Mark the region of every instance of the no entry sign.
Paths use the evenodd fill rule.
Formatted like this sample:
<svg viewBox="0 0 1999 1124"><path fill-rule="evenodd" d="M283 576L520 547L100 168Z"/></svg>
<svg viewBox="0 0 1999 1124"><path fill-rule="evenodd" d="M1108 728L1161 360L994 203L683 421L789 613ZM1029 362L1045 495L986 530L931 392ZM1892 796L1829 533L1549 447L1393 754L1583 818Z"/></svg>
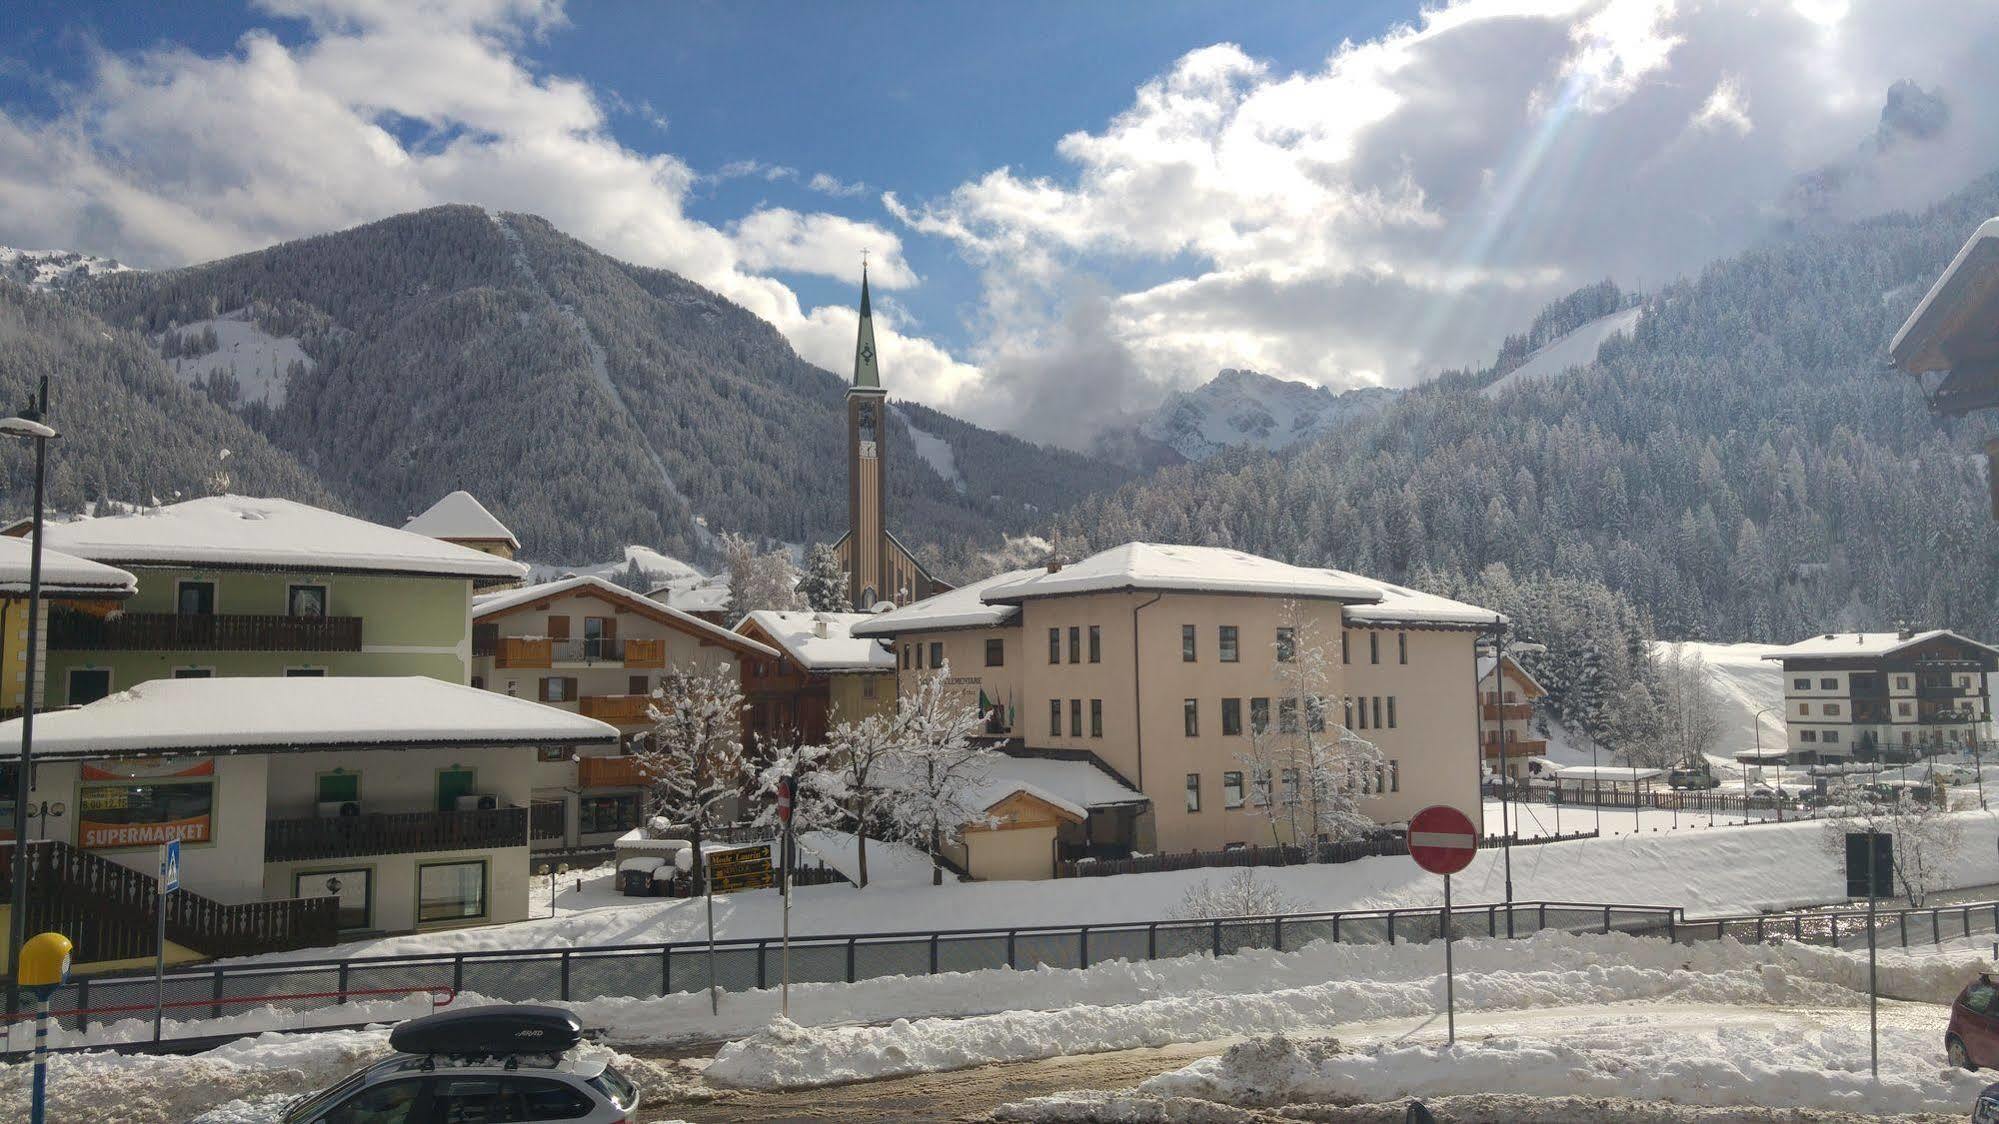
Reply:
<svg viewBox="0 0 1999 1124"><path fill-rule="evenodd" d="M1406 832L1410 855L1422 869L1435 874L1448 875L1463 870L1476 854L1479 839L1477 829L1468 816L1454 807L1436 805L1424 809L1411 818Z"/></svg>

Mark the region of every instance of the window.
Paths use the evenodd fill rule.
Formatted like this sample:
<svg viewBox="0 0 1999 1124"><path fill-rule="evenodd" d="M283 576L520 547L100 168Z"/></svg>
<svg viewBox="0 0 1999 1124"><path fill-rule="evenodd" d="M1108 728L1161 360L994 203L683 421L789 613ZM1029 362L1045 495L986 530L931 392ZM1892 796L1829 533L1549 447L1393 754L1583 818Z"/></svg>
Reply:
<svg viewBox="0 0 1999 1124"><path fill-rule="evenodd" d="M1815 743L1818 741L1817 732L1818 731L1807 729L1799 732L1799 741L1809 743Z"/></svg>
<svg viewBox="0 0 1999 1124"><path fill-rule="evenodd" d="M1243 807L1244 802L1243 773L1239 771L1228 771L1223 773L1223 784L1225 808L1231 809Z"/></svg>
<svg viewBox="0 0 1999 1124"><path fill-rule="evenodd" d="M1901 744L1906 747L1912 745L1912 732L1904 729L1901 733Z"/></svg>
<svg viewBox="0 0 1999 1124"><path fill-rule="evenodd" d="M518 697L518 680L510 678L506 682L505 693L510 697Z"/></svg>
<svg viewBox="0 0 1999 1124"><path fill-rule="evenodd" d="M417 921L419 925L481 919L487 915L487 863L483 860L419 865L417 874L418 892Z"/></svg>
<svg viewBox="0 0 1999 1124"><path fill-rule="evenodd" d="M1355 728L1355 706L1353 697L1343 698L1344 716L1344 722L1347 728L1351 729Z"/></svg>
<svg viewBox="0 0 1999 1124"><path fill-rule="evenodd" d="M861 694L864 699L873 700L878 698L878 690L877 681L879 677L872 675L862 676L861 687Z"/></svg>
<svg viewBox="0 0 1999 1124"><path fill-rule="evenodd" d="M1250 728L1253 733L1260 734L1267 732L1270 726L1270 700L1266 698L1252 698L1250 705Z"/></svg>
<svg viewBox="0 0 1999 1124"><path fill-rule="evenodd" d="M1069 704L1070 718L1070 734L1074 737L1081 737L1083 733L1082 724L1082 699L1071 699Z"/></svg>
<svg viewBox="0 0 1999 1124"><path fill-rule="evenodd" d="M1837 690L1838 682L1835 678L1821 678L1819 681L1819 687L1823 690Z"/></svg>
<svg viewBox="0 0 1999 1124"><path fill-rule="evenodd" d="M1225 736L1239 736L1242 732L1242 700L1238 698L1223 698L1221 702L1221 733Z"/></svg>
<svg viewBox="0 0 1999 1124"><path fill-rule="evenodd" d="M1798 714L1801 716L1808 716L1810 713L1810 704L1806 702L1801 702L1797 704Z"/></svg>
<svg viewBox="0 0 1999 1124"><path fill-rule="evenodd" d="M1379 640L1379 633L1369 632L1368 636L1369 644L1369 663L1374 664L1380 663Z"/></svg>
<svg viewBox="0 0 1999 1124"><path fill-rule="evenodd" d="M109 668L74 668L69 670L67 677L68 693L68 702L73 705L82 705L107 697L111 689L111 673Z"/></svg>
<svg viewBox="0 0 1999 1124"><path fill-rule="evenodd" d="M476 675L471 676L469 685L474 689L482 690L486 688L485 676Z"/></svg>
<svg viewBox="0 0 1999 1124"><path fill-rule="evenodd" d="M1299 733L1298 699L1292 697L1278 699L1278 728L1280 733L1287 734Z"/></svg>
<svg viewBox="0 0 1999 1124"><path fill-rule="evenodd" d="M540 684L541 689L540 702L561 702L574 701L576 694L576 679L572 677L554 676L541 677Z"/></svg>
<svg viewBox="0 0 1999 1124"><path fill-rule="evenodd" d="M1840 739L1838 730L1826 730L1822 732L1821 743L1837 743Z"/></svg>
<svg viewBox="0 0 1999 1124"><path fill-rule="evenodd" d="M916 669L920 670L925 668L925 651L923 643L918 643L915 648Z"/></svg>
<svg viewBox="0 0 1999 1124"><path fill-rule="evenodd" d="M1793 688L1797 690L1810 690L1812 681L1808 678L1794 678L1793 683Z"/></svg>
<svg viewBox="0 0 1999 1124"><path fill-rule="evenodd" d="M319 584L294 584L288 586L287 609L289 617L322 618L327 615L328 595L327 585Z"/></svg>
<svg viewBox="0 0 1999 1124"><path fill-rule="evenodd" d="M579 801L579 831L586 834L630 831L639 825L639 798L637 794L612 794L608 795L585 795Z"/></svg>
<svg viewBox="0 0 1999 1124"><path fill-rule="evenodd" d="M1908 690L1910 685L1908 676L1904 675L1898 675L1895 679L1895 688L1898 690Z"/></svg>
<svg viewBox="0 0 1999 1124"><path fill-rule="evenodd" d="M572 760L572 751L568 748L557 746L539 746L537 750L537 761L545 763L560 763Z"/></svg>
<svg viewBox="0 0 1999 1124"><path fill-rule="evenodd" d="M1222 662L1239 662L1239 635L1237 626L1220 626L1218 636L1218 659Z"/></svg>
<svg viewBox="0 0 1999 1124"><path fill-rule="evenodd" d="M1060 651L1061 635L1059 627L1051 627L1048 631L1048 663L1057 665L1060 661Z"/></svg>
<svg viewBox="0 0 1999 1124"><path fill-rule="evenodd" d="M1404 665L1409 664L1408 655L1407 636L1406 632L1398 632L1397 636L1398 658L1398 663Z"/></svg>
<svg viewBox="0 0 1999 1124"><path fill-rule="evenodd" d="M1351 662L1350 655L1350 632L1342 630L1340 637L1340 658L1343 665Z"/></svg>
<svg viewBox="0 0 1999 1124"><path fill-rule="evenodd" d="M1822 711L1825 716L1838 716L1842 713L1840 704L1832 703L1822 704Z"/></svg>
<svg viewBox="0 0 1999 1124"><path fill-rule="evenodd" d="M930 667L934 669L943 669L946 665L943 643L934 641L929 644Z"/></svg>
<svg viewBox="0 0 1999 1124"><path fill-rule="evenodd" d="M1399 759L1390 759L1388 763L1389 787L1389 792L1399 792Z"/></svg>
<svg viewBox="0 0 1999 1124"><path fill-rule="evenodd" d="M1374 696L1371 700L1372 704L1372 714L1373 726L1377 729L1382 728L1382 697L1378 696Z"/></svg>
<svg viewBox="0 0 1999 1124"><path fill-rule="evenodd" d="M180 581L177 586L176 613L183 615L212 615L215 611L215 583L211 581Z"/></svg>
<svg viewBox="0 0 1999 1124"><path fill-rule="evenodd" d="M1004 643L1002 638L989 638L985 640L984 651L985 667L1000 667L1004 665Z"/></svg>
<svg viewBox="0 0 1999 1124"><path fill-rule="evenodd" d="M1050 699L1049 734L1052 738L1061 736L1062 726L1061 699Z"/></svg>
<svg viewBox="0 0 1999 1124"><path fill-rule="evenodd" d="M1854 692L1872 691L1874 688L1872 675L1855 674L1849 677L1850 689Z"/></svg>
<svg viewBox="0 0 1999 1124"><path fill-rule="evenodd" d="M1275 645L1277 661L1283 663L1293 662L1295 654L1295 630L1290 627L1279 627L1276 631Z"/></svg>
<svg viewBox="0 0 1999 1124"><path fill-rule="evenodd" d="M1080 640L1081 632L1079 626L1069 626L1068 631L1068 663L1075 664L1081 662L1081 644Z"/></svg>
<svg viewBox="0 0 1999 1124"><path fill-rule="evenodd" d="M1393 695L1387 698L1387 728L1392 729L1397 728L1396 703L1396 699Z"/></svg>
<svg viewBox="0 0 1999 1124"><path fill-rule="evenodd" d="M1099 625L1090 625L1088 629L1088 661L1093 664L1102 663L1101 629Z"/></svg>
<svg viewBox="0 0 1999 1124"><path fill-rule="evenodd" d="M1272 778L1268 769L1261 767L1251 767L1251 802L1258 807L1268 806L1271 802L1272 788Z"/></svg>
<svg viewBox="0 0 1999 1124"><path fill-rule="evenodd" d="M294 874L294 897L308 898L329 896L336 897L336 927L343 931L363 930L371 927L372 905L372 872L365 868L300 872Z"/></svg>
<svg viewBox="0 0 1999 1124"><path fill-rule="evenodd" d="M1964 1002L1966 1007L1975 1013L1999 1013L1992 1011L1994 1000L1999 997L1999 989L1982 983L1975 983L1967 990Z"/></svg>
<svg viewBox="0 0 1999 1124"><path fill-rule="evenodd" d="M358 773L336 769L334 772L319 774L316 779L316 800L321 803L357 801L360 795L359 783L360 777Z"/></svg>
<svg viewBox="0 0 1999 1124"><path fill-rule="evenodd" d="M648 676L641 674L627 674L627 695L644 696L650 693L650 682Z"/></svg>
<svg viewBox="0 0 1999 1124"><path fill-rule="evenodd" d="M902 670L907 670L912 668L911 646L908 643L902 646L900 666Z"/></svg>
<svg viewBox="0 0 1999 1124"><path fill-rule="evenodd" d="M1199 733L1198 708L1198 699L1184 699L1183 706L1184 735L1190 737L1196 737Z"/></svg>
<svg viewBox="0 0 1999 1124"><path fill-rule="evenodd" d="M89 849L156 845L174 837L191 844L210 840L214 802L213 779L165 781L87 783L79 787L78 846Z"/></svg>
<svg viewBox="0 0 1999 1124"><path fill-rule="evenodd" d="M1103 737L1103 700L1093 698L1090 702L1090 737L1099 738Z"/></svg>
<svg viewBox="0 0 1999 1124"><path fill-rule="evenodd" d="M1201 808L1201 798L1200 775L1196 773L1188 773L1186 777L1186 811L1191 812L1199 812Z"/></svg>
<svg viewBox="0 0 1999 1124"><path fill-rule="evenodd" d="M1369 729L1367 703L1365 697L1352 700L1353 708L1358 720L1357 725L1352 728L1363 730Z"/></svg>
<svg viewBox="0 0 1999 1124"><path fill-rule="evenodd" d="M214 669L207 667L180 667L172 670L172 679L202 679L214 677Z"/></svg>
<svg viewBox="0 0 1999 1124"><path fill-rule="evenodd" d="M1384 764L1377 764L1370 792L1376 794L1384 792L1386 783L1386 772Z"/></svg>
<svg viewBox="0 0 1999 1124"><path fill-rule="evenodd" d="M1284 768L1281 774L1281 793L1283 803L1290 805L1299 803L1299 771L1295 768Z"/></svg>
<svg viewBox="0 0 1999 1124"><path fill-rule="evenodd" d="M326 677L326 668L301 666L285 668L284 677Z"/></svg>
<svg viewBox="0 0 1999 1124"><path fill-rule="evenodd" d="M1900 717L1908 717L1912 715L1912 707L1910 703L1904 701L1897 703L1897 715Z"/></svg>
<svg viewBox="0 0 1999 1124"><path fill-rule="evenodd" d="M321 1118L328 1124L362 1124L383 1120L407 1120L412 1116L419 1099L421 1080L414 1078L382 1083L360 1091Z"/></svg>
<svg viewBox="0 0 1999 1124"><path fill-rule="evenodd" d="M554 1121L583 1118L591 1113L590 1100L564 1083L546 1078L518 1076L455 1075L433 1078L432 1113L428 1119L452 1124L512 1120ZM367 1119L388 1121L403 1119L391 1114Z"/></svg>
<svg viewBox="0 0 1999 1124"><path fill-rule="evenodd" d="M1197 629L1195 625L1186 624L1181 626L1181 652L1183 662L1195 662L1197 658Z"/></svg>
<svg viewBox="0 0 1999 1124"><path fill-rule="evenodd" d="M1307 724L1307 729L1314 733L1324 732L1326 728L1326 720L1325 713L1326 707L1325 700L1318 696L1307 696L1304 701Z"/></svg>

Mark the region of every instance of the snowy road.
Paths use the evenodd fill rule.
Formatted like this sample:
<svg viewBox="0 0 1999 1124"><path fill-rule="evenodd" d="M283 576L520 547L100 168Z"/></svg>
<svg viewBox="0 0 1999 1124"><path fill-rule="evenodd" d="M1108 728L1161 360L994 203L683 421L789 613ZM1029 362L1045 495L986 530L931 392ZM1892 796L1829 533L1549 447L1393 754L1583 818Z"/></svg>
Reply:
<svg viewBox="0 0 1999 1124"><path fill-rule="evenodd" d="M1114 1093L1222 1053L1244 1039L1230 1038L1197 1043L976 1067L971 1069L794 1092L725 1092L709 1103L660 1105L641 1120L683 1119L700 1124L743 1124L836 1119L862 1121L942 1121L980 1118L1004 1105L1064 1092ZM1544 1044L1600 1035L1612 1029L1631 1036L1663 1031L1721 1039L1746 1034L1795 1036L1848 1026L1865 1031L1866 1011L1841 1008L1634 1003L1556 1007L1520 1012L1467 1012L1457 1019L1461 1042L1517 1037ZM1444 1041L1444 1020L1440 1015L1346 1023L1319 1028L1353 1051ZM1947 1011L1932 1004L1888 1002L1882 1005L1882 1025L1915 1035L1935 1034L1941 1066L1940 1031Z"/></svg>

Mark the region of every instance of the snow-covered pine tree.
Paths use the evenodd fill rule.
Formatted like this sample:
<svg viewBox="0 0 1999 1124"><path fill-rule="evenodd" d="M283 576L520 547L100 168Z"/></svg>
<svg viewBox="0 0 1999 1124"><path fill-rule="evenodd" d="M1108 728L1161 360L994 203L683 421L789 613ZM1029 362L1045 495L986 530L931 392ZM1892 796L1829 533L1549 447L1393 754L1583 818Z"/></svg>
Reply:
<svg viewBox="0 0 1999 1124"><path fill-rule="evenodd" d="M850 609L847 599L847 574L832 546L824 543L815 543L809 551L804 573L797 587L797 595L807 608L819 612L840 612Z"/></svg>

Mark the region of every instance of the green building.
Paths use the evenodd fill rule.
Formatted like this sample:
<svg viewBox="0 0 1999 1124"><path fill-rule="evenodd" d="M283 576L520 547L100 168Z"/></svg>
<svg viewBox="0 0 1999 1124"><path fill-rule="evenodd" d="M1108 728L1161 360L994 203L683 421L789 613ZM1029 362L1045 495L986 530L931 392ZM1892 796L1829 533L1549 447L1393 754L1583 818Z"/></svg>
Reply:
<svg viewBox="0 0 1999 1124"><path fill-rule="evenodd" d="M56 607L49 618L46 706L84 704L149 680L238 676L425 676L462 685L469 682L471 658L470 606L474 590L518 583L527 567L502 557L286 500L220 496L49 525L48 547L128 570L137 577L137 592L114 613Z"/></svg>

